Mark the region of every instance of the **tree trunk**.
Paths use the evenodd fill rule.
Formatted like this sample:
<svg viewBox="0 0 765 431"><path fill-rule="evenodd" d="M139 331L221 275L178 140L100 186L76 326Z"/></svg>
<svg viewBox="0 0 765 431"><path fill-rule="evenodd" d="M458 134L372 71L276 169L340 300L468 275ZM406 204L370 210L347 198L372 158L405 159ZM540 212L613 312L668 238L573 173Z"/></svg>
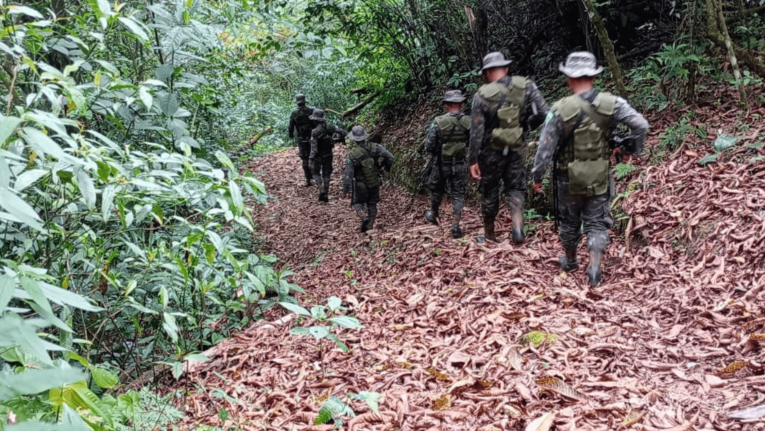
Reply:
<svg viewBox="0 0 765 431"><path fill-rule="evenodd" d="M710 40L721 48L727 49L726 40L720 31L717 18L718 14L714 0L706 0L707 18L707 36ZM742 48L731 42L731 46L736 57L752 71L761 77L765 78L765 64L753 55L747 50Z"/></svg>
<svg viewBox="0 0 765 431"><path fill-rule="evenodd" d="M488 22L485 0L482 0L478 2L476 10L465 4L464 7L465 13L469 23L473 38L475 52L478 56L479 64L488 52L488 38L487 34Z"/></svg>
<svg viewBox="0 0 765 431"><path fill-rule="evenodd" d="M621 69L615 55L613 44L609 37L603 21L600 15L595 8L591 0L582 0L583 3L588 13L589 18L596 31L614 81L618 93L622 95L626 95L626 90Z"/></svg>
<svg viewBox="0 0 765 431"><path fill-rule="evenodd" d="M346 118L353 115L366 106L371 102L377 97L379 96L379 93L375 93L363 101L352 108L346 111L342 114L342 118Z"/></svg>
<svg viewBox="0 0 765 431"><path fill-rule="evenodd" d="M717 22L721 30L729 60L733 69L735 79L739 90L741 102L742 104L746 104L746 91L735 52L733 48L733 44L728 31L722 8L721 1L719 0L714 0L716 4L717 14L718 19Z"/></svg>

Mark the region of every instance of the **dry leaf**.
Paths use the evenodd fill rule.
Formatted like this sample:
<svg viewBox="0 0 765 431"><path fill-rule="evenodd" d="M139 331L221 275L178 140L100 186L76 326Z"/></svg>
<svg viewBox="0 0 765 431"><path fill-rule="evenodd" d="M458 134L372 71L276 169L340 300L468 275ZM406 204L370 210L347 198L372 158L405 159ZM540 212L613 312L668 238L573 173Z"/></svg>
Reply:
<svg viewBox="0 0 765 431"><path fill-rule="evenodd" d="M552 425L555 415L554 413L546 413L536 419L526 426L525 431L548 431Z"/></svg>

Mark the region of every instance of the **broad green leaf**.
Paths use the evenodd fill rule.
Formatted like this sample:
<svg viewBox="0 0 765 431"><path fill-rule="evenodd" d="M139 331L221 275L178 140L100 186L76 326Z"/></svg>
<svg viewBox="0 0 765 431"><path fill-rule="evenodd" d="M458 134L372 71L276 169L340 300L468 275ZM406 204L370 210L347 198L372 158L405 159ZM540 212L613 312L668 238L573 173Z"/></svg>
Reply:
<svg viewBox="0 0 765 431"><path fill-rule="evenodd" d="M192 354L187 356L186 356L185 360L189 361L198 362L207 362L211 359L209 357L203 354Z"/></svg>
<svg viewBox="0 0 765 431"><path fill-rule="evenodd" d="M0 147L3 147L5 143L15 130L17 126L21 123L21 119L13 116L5 117L4 116L0 118Z"/></svg>
<svg viewBox="0 0 765 431"><path fill-rule="evenodd" d="M241 214L245 210L244 205L244 200L239 185L233 181L229 181L229 190L232 200L234 207L237 211L237 214Z"/></svg>
<svg viewBox="0 0 765 431"><path fill-rule="evenodd" d="M40 19L44 19L44 16L34 9L25 6L8 5L6 8L10 14L21 14L29 16L35 18Z"/></svg>
<svg viewBox="0 0 765 431"><path fill-rule="evenodd" d="M19 396L38 394L57 387L74 383L82 380L86 377L81 371L71 368L69 369L47 369L43 370L27 369L17 374L10 373L4 375L2 381L0 381L0 403Z"/></svg>
<svg viewBox="0 0 765 431"><path fill-rule="evenodd" d="M105 405L99 397L89 389L85 381L81 381L62 387L51 389L49 393L50 400L54 406L59 407L65 404L75 409L88 409L93 414L101 418L107 426L111 427L112 419L109 410L109 406Z"/></svg>
<svg viewBox="0 0 765 431"><path fill-rule="evenodd" d="M104 188L102 196L102 217L104 221L108 221L109 217L111 213L113 201L116 194L116 186L112 185L109 185Z"/></svg>
<svg viewBox="0 0 765 431"><path fill-rule="evenodd" d="M90 431L91 429L76 410L67 405L63 405L63 413L61 423L64 427L71 427L70 429L74 430L83 431Z"/></svg>
<svg viewBox="0 0 765 431"><path fill-rule="evenodd" d="M7 160L2 153L0 156L0 187L5 188L10 188L11 172L10 167Z"/></svg>
<svg viewBox="0 0 765 431"><path fill-rule="evenodd" d="M342 302L339 297L333 296L328 299L328 307L329 307L331 311L335 311L341 309L341 306Z"/></svg>
<svg viewBox="0 0 765 431"><path fill-rule="evenodd" d="M163 307L163 308L167 308L168 302L168 294L167 290L165 286L161 286L159 294L160 300L160 302Z"/></svg>
<svg viewBox="0 0 765 431"><path fill-rule="evenodd" d="M28 293L32 300L36 303L46 311L52 314L52 310L50 304L47 299L45 294L41 288L37 281L25 276L20 276L20 283L23 290Z"/></svg>
<svg viewBox="0 0 765 431"><path fill-rule="evenodd" d="M159 80L165 80L173 75L174 69L173 64L163 64L159 65L155 71L155 77Z"/></svg>
<svg viewBox="0 0 765 431"><path fill-rule="evenodd" d="M59 159L71 159L61 148L57 143L38 129L28 127L22 128L22 135L25 142L37 152L43 154L48 154Z"/></svg>
<svg viewBox="0 0 765 431"><path fill-rule="evenodd" d="M719 155L720 154L711 154L701 158L698 162L699 165L704 166L705 166L710 163L714 162L718 159Z"/></svg>
<svg viewBox="0 0 765 431"><path fill-rule="evenodd" d="M329 331L326 327L318 326L313 326L309 328L308 328L311 335L318 339L324 338L328 336L329 335Z"/></svg>
<svg viewBox="0 0 765 431"><path fill-rule="evenodd" d="M20 174L16 179L14 186L15 191L22 191L24 190L36 182L44 176L50 172L42 169L31 169Z"/></svg>
<svg viewBox="0 0 765 431"><path fill-rule="evenodd" d="M119 380L117 376L110 372L101 368L95 367L91 369L92 377L97 386L104 389L108 389L113 387L117 384Z"/></svg>
<svg viewBox="0 0 765 431"><path fill-rule="evenodd" d="M302 327L295 327L290 330L290 334L302 336L306 336L310 335L308 328Z"/></svg>
<svg viewBox="0 0 765 431"><path fill-rule="evenodd" d="M93 207L96 202L96 191L95 186L92 180L88 174L84 170L80 169L77 173L78 186L83 197L88 207Z"/></svg>
<svg viewBox="0 0 765 431"><path fill-rule="evenodd" d="M60 287L43 282L36 282L47 299L59 305L68 306L86 311L95 312L103 311L103 309L90 303L88 299L82 296Z"/></svg>
<svg viewBox="0 0 765 431"><path fill-rule="evenodd" d="M10 214L21 222L37 230L42 230L41 220L35 210L23 200L7 189L0 187L0 207L2 207Z"/></svg>
<svg viewBox="0 0 765 431"><path fill-rule="evenodd" d="M216 151L215 155L219 162L231 171L236 173L236 169L235 166L228 156L224 153L220 151Z"/></svg>
<svg viewBox="0 0 765 431"><path fill-rule="evenodd" d="M291 303L287 302L279 302L280 306L281 305L288 310L297 314L306 316L310 317L311 313L306 309L296 304Z"/></svg>
<svg viewBox="0 0 765 431"><path fill-rule="evenodd" d="M0 274L0 315L1 317L14 294L16 284L14 279L5 275Z"/></svg>
<svg viewBox="0 0 765 431"><path fill-rule="evenodd" d="M316 305L318 306L313 306L311 309L311 314L314 319L322 321L322 320L326 320L327 316L325 311L325 307L320 305Z"/></svg>
<svg viewBox="0 0 765 431"><path fill-rule="evenodd" d="M89 431L90 428L83 428L75 424L56 424L33 421L29 421L14 425L8 426L3 430L8 431Z"/></svg>
<svg viewBox="0 0 765 431"><path fill-rule="evenodd" d="M36 358L45 364L51 365L52 363L47 351L55 347L39 338L36 332L36 328L16 314L12 313L6 313L3 318L0 318L0 348L18 347L23 353L28 354Z"/></svg>
<svg viewBox="0 0 765 431"><path fill-rule="evenodd" d="M170 336L171 340L175 343L178 339L178 329L175 317L172 315L167 313L163 313L163 322L162 326L166 333Z"/></svg>
<svg viewBox="0 0 765 431"><path fill-rule="evenodd" d="M720 134L714 143L714 147L717 152L722 152L722 151L735 145L738 139L734 136L728 136Z"/></svg>
<svg viewBox="0 0 765 431"><path fill-rule="evenodd" d="M341 327L349 329L359 329L364 328L356 318L345 316L336 316L330 318L329 321Z"/></svg>
<svg viewBox="0 0 765 431"><path fill-rule="evenodd" d="M168 116L173 116L177 112L179 107L179 103L177 98L175 94L170 93L166 93L158 96L159 106L163 113Z"/></svg>
<svg viewBox="0 0 765 431"><path fill-rule="evenodd" d="M341 341L336 335L330 333L324 338L326 338L336 343L336 344L344 353L348 353L349 349L346 344Z"/></svg>
<svg viewBox="0 0 765 431"><path fill-rule="evenodd" d="M131 18L120 17L119 21L133 33L137 36L143 41L148 41L148 36L140 24L135 21Z"/></svg>
<svg viewBox="0 0 765 431"><path fill-rule="evenodd" d="M319 413L314 423L316 425L320 425L325 424L332 420L332 412L328 409L326 408L322 408L319 412Z"/></svg>
<svg viewBox="0 0 765 431"><path fill-rule="evenodd" d="M153 102L153 97L148 88L142 86L139 90L139 96L141 100L146 107L147 113L151 110Z"/></svg>

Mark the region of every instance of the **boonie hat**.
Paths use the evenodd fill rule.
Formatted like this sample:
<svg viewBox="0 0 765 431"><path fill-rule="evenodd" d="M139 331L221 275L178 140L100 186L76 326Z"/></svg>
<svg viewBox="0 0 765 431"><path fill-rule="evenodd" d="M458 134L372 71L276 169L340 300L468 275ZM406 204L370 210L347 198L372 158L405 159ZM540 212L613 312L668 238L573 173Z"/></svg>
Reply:
<svg viewBox="0 0 765 431"><path fill-rule="evenodd" d="M451 91L446 91L442 102L453 103L462 103L467 99L463 95L460 90L449 90Z"/></svg>
<svg viewBox="0 0 765 431"><path fill-rule="evenodd" d="M301 93L296 95L294 102L299 103L305 103L306 101L306 97L305 95Z"/></svg>
<svg viewBox="0 0 765 431"><path fill-rule="evenodd" d="M509 66L513 62L510 60L506 60L504 55L500 52L492 52L483 57L483 66L481 70L482 72L488 69L496 68L500 68Z"/></svg>
<svg viewBox="0 0 765 431"><path fill-rule="evenodd" d="M361 142L366 141L369 137L369 135L364 131L366 130L362 126L358 125L353 127L351 132L350 139L356 142Z"/></svg>
<svg viewBox="0 0 765 431"><path fill-rule="evenodd" d="M310 120L317 121L325 121L325 114L324 110L320 109L314 109L312 113L309 117Z"/></svg>
<svg viewBox="0 0 765 431"><path fill-rule="evenodd" d="M598 66L594 54L586 51L572 52L567 58L566 63L559 65L559 71L571 78L590 77L596 76L603 72L603 68Z"/></svg>

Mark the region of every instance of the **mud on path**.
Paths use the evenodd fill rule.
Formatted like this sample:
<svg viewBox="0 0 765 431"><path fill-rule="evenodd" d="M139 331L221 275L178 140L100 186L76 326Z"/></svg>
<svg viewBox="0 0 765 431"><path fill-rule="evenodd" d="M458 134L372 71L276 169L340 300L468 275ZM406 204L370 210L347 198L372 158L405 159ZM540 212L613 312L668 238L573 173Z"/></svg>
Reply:
<svg viewBox="0 0 765 431"><path fill-rule="evenodd" d="M556 264L561 250L551 222L543 222L523 246L509 243L510 220L504 207L498 223L499 244L476 245L481 225L477 208L467 208L463 223L466 239L452 240L447 216L442 228L427 225L421 217L427 203L421 198L408 210L410 197L394 185L384 185L376 229L369 236L358 233L359 222L346 200L340 198L343 151L338 147L329 204L319 204L315 187L305 189L295 151L280 152L251 162L245 168L260 176L275 199L252 210L267 245L296 272L292 280L308 292L298 298L307 309L336 295L365 328L335 331L351 350L343 354L333 343L288 334L292 326L309 324L279 310L272 321L258 324L207 352L213 359L192 369L187 378L204 389L188 399L189 430L201 424L237 427L244 430L332 430L334 425L313 425L324 400L333 395L351 406L357 417L343 416L344 430L516 430L547 414L553 430L670 429L760 430L765 424L731 419L728 413L764 402L765 388L760 344L765 324L765 163L750 161L763 150L741 148L702 168L697 162L705 150L681 148L666 165L639 168L644 172L625 203L631 245L618 238L608 247L604 282L594 290L586 284L586 250L580 247L580 271L563 275ZM366 403L345 397L363 391L380 393L379 413L372 412ZM224 408L230 416L223 423L218 416ZM212 395L219 388L228 398Z"/></svg>

